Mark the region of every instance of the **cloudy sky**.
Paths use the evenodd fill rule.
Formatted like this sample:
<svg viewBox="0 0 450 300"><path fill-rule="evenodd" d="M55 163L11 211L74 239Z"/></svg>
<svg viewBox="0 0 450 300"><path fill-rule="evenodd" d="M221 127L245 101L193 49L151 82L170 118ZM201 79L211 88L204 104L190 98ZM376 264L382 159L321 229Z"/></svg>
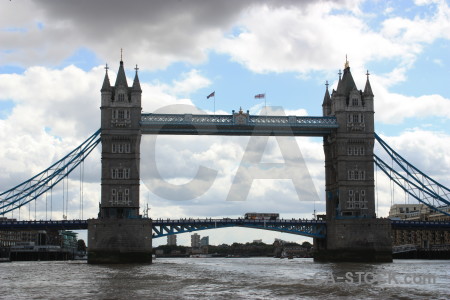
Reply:
<svg viewBox="0 0 450 300"><path fill-rule="evenodd" d="M100 90L105 71L103 66L108 62L111 82L114 82L123 47L123 59L130 84L137 64L143 92L143 111L148 112L187 109L214 113L214 101L205 97L215 90L215 114L228 114L240 108L258 115L265 104L263 99L255 99L254 95L265 92L267 106L278 106L288 115L320 116L326 81L334 88L347 55L357 87L363 89L368 69L375 98L376 130L390 145L421 170L449 187L450 151L449 117L450 113L450 10L449 2L428 0L404 1L365 1L361 0L333 1L186 1L182 0L146 1L32 1L1 0L0 9L0 192L9 189L44 169L73 149L100 127ZM262 163L288 163L281 146L296 141L303 160L296 161L304 170L306 191L298 193L291 179L255 179L244 201L226 201L249 141L247 137L157 137L143 136L141 206L149 204L152 218L217 217L238 217L247 212L278 212L284 217L312 218L313 211L324 212L324 159L321 138L300 138L280 141L274 138L253 140L263 153ZM180 185L189 183L200 169L209 169L216 178L210 187L194 186L183 199L158 193L157 182L151 179L153 162L150 153L151 143L155 143L156 167L165 184ZM87 159L85 166L83 218L95 217L98 212L100 171L100 146ZM252 241L257 238L269 243L275 238L302 242L303 237L248 229L200 231L200 235L209 235L211 244ZM377 214L386 217L392 201L402 203L409 201L401 191L393 188L382 173L377 173ZM81 218L79 172L75 170L69 181L69 218ZM50 217L43 198L38 204L21 208L20 219ZM52 195L52 219L62 219L62 187L56 187ZM179 236L180 244L188 244L189 234ZM155 245L167 242L160 238Z"/></svg>

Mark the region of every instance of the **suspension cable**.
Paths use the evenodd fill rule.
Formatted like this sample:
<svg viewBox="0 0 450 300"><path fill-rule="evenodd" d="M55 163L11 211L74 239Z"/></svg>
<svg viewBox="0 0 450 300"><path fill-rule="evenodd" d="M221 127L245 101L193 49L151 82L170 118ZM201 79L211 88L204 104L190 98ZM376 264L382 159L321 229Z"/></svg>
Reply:
<svg viewBox="0 0 450 300"><path fill-rule="evenodd" d="M52 204L52 196L53 188L51 188L50 191L50 211L51 209L50 214L50 220L52 220L52 211L53 213Z"/></svg>
<svg viewBox="0 0 450 300"><path fill-rule="evenodd" d="M391 207L393 206L394 202L394 184L391 180L390 182L390 188L391 192L390 190L391 196ZM391 175L392 177L393 163L394 161L391 157Z"/></svg>
<svg viewBox="0 0 450 300"><path fill-rule="evenodd" d="M0 192L0 214L4 215L9 212L34 200L60 182L78 166L92 151L100 142L99 136L101 131L99 130L63 158L53 164L45 170L36 175L24 182L4 192ZM68 197L66 202L68 205ZM65 194L68 196L68 192Z"/></svg>
<svg viewBox="0 0 450 300"><path fill-rule="evenodd" d="M65 205L65 180L62 180L62 216L63 214L62 219L64 219Z"/></svg>
<svg viewBox="0 0 450 300"><path fill-rule="evenodd" d="M82 221L83 217L83 196L84 182L83 184L84 178L84 160L80 165L80 192L79 217Z"/></svg>
<svg viewBox="0 0 450 300"><path fill-rule="evenodd" d="M82 198L81 203L81 218L83 221L84 217L84 160L82 163L82 195L81 200Z"/></svg>
<svg viewBox="0 0 450 300"><path fill-rule="evenodd" d="M79 217L81 220L81 210L82 194L82 167L83 163L80 164L79 173L80 171L79 176Z"/></svg>
<svg viewBox="0 0 450 300"><path fill-rule="evenodd" d="M66 180L66 211L65 215L66 217L65 219L69 218L68 217L68 213L69 197L69 175L67 175Z"/></svg>

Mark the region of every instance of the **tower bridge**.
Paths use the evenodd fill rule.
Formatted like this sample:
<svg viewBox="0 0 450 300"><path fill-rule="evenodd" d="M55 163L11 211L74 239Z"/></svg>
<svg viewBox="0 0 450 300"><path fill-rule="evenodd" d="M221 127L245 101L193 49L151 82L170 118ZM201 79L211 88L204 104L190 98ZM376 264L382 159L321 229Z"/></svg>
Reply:
<svg viewBox="0 0 450 300"><path fill-rule="evenodd" d="M403 222L377 218L375 212L374 162L397 184L419 201L433 209L449 215L442 207L450 204L450 190L436 182L407 162L381 140L374 132L374 98L368 74L364 90L358 90L354 81L347 61L343 74L339 74L337 89L330 92L327 85L322 105L323 116L314 117L296 116L252 115L247 111L233 111L231 115L170 114L142 113L141 100L142 93L137 68L132 86L128 86L124 70L124 64L121 60L115 84L111 86L107 68L101 90L101 129L68 155L41 173L9 190L0 194L0 214L3 215L35 200L58 183L80 164L98 143L102 144L101 177L101 194L98 218L87 220L27 222L21 221L7 225L0 223L0 229L5 226L38 228L51 225L55 228L87 228L89 249L88 263L151 262L152 238L192 231L237 226L294 233L313 237L316 251L315 259L321 261L352 261L385 262L392 261L391 228L435 227L448 228L441 224ZM322 136L325 156L326 219L322 221L249 221L237 219L199 220L152 220L139 215L140 153L141 134L164 135L218 135L251 136ZM375 137L403 171L397 173L373 154Z"/></svg>
<svg viewBox="0 0 450 300"><path fill-rule="evenodd" d="M89 263L151 261L151 240L142 233L152 229L152 220L137 218L139 214L140 144L141 134L230 135L319 136L324 138L326 193L327 235L325 239L315 238L318 260L328 260L392 261L389 220L375 218L373 149L374 145L374 99L368 75L364 91L357 90L347 62L336 90L330 94L327 87L323 103L323 117L275 116L254 116L240 110L229 115L155 114L141 114L141 90L137 69L132 86L128 86L122 60L114 86L110 85L107 69L101 90L101 132L102 156L101 201L99 218L88 221Z"/></svg>

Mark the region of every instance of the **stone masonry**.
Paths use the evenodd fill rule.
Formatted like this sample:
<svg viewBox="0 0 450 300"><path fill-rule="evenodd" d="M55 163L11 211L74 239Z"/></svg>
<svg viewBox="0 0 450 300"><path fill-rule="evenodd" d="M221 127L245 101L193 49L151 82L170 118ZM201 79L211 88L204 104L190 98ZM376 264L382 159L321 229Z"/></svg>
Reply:
<svg viewBox="0 0 450 300"><path fill-rule="evenodd" d="M128 86L122 60L121 62L114 87L110 85L107 66L101 93L101 132L102 154L101 187L101 201L98 219L92 219L88 221L88 263L121 263L138 262L151 263L151 241L152 225L150 219L143 219L139 214L140 149L141 131L140 127L141 111L141 96L142 92L136 66L136 72L132 88Z"/></svg>
<svg viewBox="0 0 450 300"><path fill-rule="evenodd" d="M375 209L374 174L373 150L374 146L374 97L369 80L368 72L364 91L358 90L353 79L348 62L346 62L342 78L340 72L337 90L333 90L331 97L327 87L322 107L324 116L335 116L339 125L338 129L331 135L324 137L326 195L327 238L323 240L315 239L316 260L333 261L392 261L391 244L391 232L389 219L376 219Z"/></svg>

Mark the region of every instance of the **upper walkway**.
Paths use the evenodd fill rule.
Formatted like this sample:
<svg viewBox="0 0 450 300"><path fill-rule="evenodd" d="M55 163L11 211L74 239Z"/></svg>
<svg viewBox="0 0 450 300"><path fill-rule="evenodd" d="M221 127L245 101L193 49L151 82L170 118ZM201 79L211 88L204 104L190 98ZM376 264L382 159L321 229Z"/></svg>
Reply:
<svg viewBox="0 0 450 300"><path fill-rule="evenodd" d="M207 115L185 114L161 114L145 113L141 115L141 129L143 134L161 134L184 135L208 135L263 136L323 136L329 134L338 127L337 121L335 117L280 116L269 116L259 115L255 116L241 112L230 115Z"/></svg>

